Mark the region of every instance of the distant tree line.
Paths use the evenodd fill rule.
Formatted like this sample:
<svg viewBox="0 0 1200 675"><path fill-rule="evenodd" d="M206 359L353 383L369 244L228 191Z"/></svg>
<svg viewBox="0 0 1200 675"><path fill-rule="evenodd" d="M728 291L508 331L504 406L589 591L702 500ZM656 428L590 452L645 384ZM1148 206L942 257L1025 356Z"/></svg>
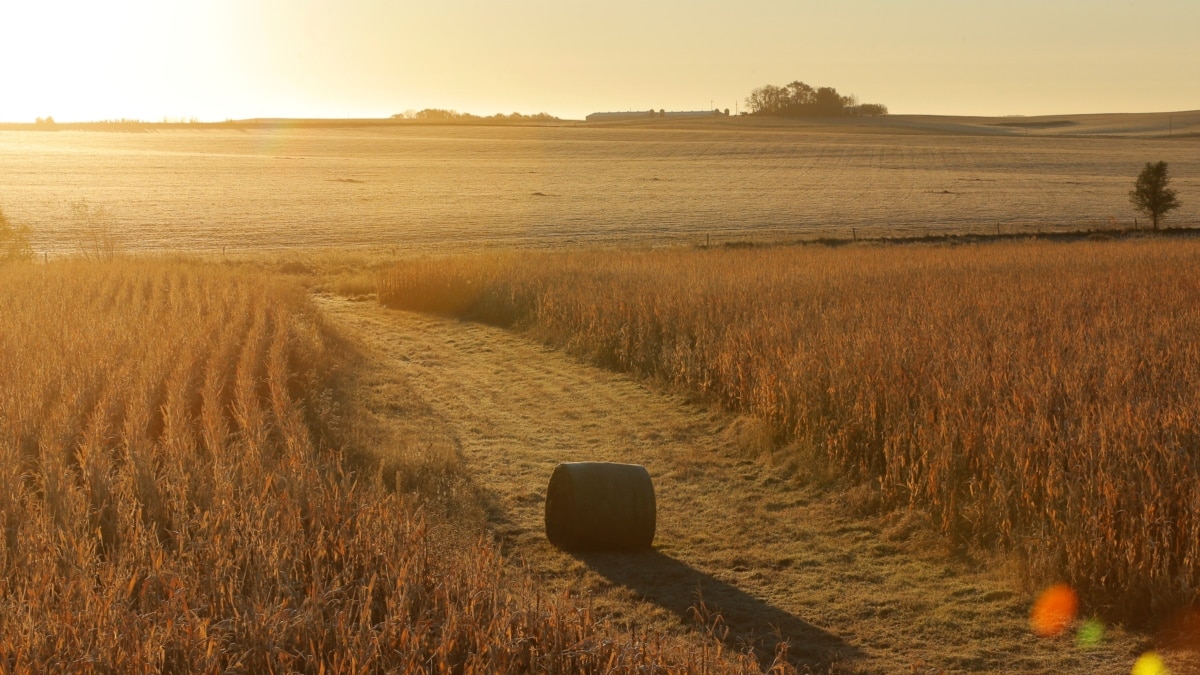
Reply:
<svg viewBox="0 0 1200 675"><path fill-rule="evenodd" d="M557 121L560 119L545 112L528 115L516 112L507 115L500 113L489 116L479 116L468 113L462 113L452 110L429 108L418 111L407 111L403 113L392 115L392 119L407 119L437 122L524 122L533 121L538 122Z"/></svg>
<svg viewBox="0 0 1200 675"><path fill-rule="evenodd" d="M750 114L769 116L807 116L886 115L888 111L886 105L874 103L859 103L855 95L843 96L833 87L813 87L798 80L784 86L766 85L753 90L746 100L747 108Z"/></svg>

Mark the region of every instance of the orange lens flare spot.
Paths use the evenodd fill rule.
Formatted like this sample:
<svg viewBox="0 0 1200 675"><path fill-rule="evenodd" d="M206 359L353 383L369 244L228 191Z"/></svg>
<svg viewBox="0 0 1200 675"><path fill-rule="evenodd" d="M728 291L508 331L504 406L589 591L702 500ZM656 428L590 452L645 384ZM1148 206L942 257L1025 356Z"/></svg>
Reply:
<svg viewBox="0 0 1200 675"><path fill-rule="evenodd" d="M1078 608L1078 596L1072 588L1065 584L1058 584L1044 591L1034 604L1031 615L1031 621L1034 631L1039 635L1045 637L1053 637L1062 633L1075 619Z"/></svg>

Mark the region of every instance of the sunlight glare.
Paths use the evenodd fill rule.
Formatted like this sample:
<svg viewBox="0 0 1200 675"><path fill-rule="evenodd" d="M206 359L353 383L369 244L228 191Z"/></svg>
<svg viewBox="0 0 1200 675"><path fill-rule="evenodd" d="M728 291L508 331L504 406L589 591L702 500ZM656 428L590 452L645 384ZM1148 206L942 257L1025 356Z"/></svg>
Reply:
<svg viewBox="0 0 1200 675"><path fill-rule="evenodd" d="M169 107L180 91L192 86L187 77L202 60L215 61L212 54L196 50L201 24L196 18L212 10L149 0L122 0L102 3L77 0L58 3L18 2L0 4L0 63L4 64L0 110L0 121L33 121L34 117L53 116L60 121L85 121L144 115L148 116Z"/></svg>

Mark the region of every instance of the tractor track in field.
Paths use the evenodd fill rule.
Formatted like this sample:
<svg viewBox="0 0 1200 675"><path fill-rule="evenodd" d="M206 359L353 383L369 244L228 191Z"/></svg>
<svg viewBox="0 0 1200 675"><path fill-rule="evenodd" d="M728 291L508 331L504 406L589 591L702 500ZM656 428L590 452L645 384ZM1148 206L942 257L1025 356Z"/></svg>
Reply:
<svg viewBox="0 0 1200 675"><path fill-rule="evenodd" d="M592 608L612 615L616 623L677 633L699 629L697 606L707 607L709 624L720 614L732 649L754 648L764 668L770 665L780 637L788 643L788 660L805 672L1129 672L1139 637L1115 630L1101 648L1081 650L1069 634L1051 640L1034 637L1028 627L1030 596L1014 587L1012 574L991 573L947 553L907 517L854 516L844 495L788 477L796 469L753 449L759 435L755 422L717 413L628 377L591 366L510 331L460 320L404 312L330 296L317 296L315 302L330 322L371 355L373 384L360 393L369 400L401 384L420 398L423 420L411 433L430 433L429 425L441 425L467 475L485 495L487 525L511 559L542 579L548 591L589 593ZM554 466L563 461L612 461L645 464L655 484L659 527L652 552L569 555L545 542L542 519L546 486ZM379 400L374 407L385 415L406 416L413 408Z"/></svg>

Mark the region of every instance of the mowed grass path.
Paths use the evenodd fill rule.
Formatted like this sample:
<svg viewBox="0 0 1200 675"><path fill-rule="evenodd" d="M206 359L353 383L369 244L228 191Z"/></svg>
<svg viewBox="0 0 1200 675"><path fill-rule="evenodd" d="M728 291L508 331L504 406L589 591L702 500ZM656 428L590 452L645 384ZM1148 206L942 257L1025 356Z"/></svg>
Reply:
<svg viewBox="0 0 1200 675"><path fill-rule="evenodd" d="M1081 650L1069 635L1049 641L1034 637L1028 627L1030 590L1013 589L1010 577L952 557L909 520L854 516L837 490L808 486L757 456L758 427L753 421L721 416L622 376L594 368L499 328L321 297L317 303L331 320L364 344L391 373L377 373L379 381L407 380L422 398L428 423L438 425L484 496L487 519L513 561L541 577L550 590L569 589L590 597L586 603L631 625L677 631L727 628L730 649L756 648L760 665L770 665L780 638L790 643L787 659L804 670L850 672L1008 671L1013 672L1128 672L1138 652L1138 638L1113 631L1101 648ZM644 463L656 483L659 523L653 552L573 556L549 546L541 532L545 490L552 469L558 462L587 460ZM362 395L385 395L382 385Z"/></svg>

